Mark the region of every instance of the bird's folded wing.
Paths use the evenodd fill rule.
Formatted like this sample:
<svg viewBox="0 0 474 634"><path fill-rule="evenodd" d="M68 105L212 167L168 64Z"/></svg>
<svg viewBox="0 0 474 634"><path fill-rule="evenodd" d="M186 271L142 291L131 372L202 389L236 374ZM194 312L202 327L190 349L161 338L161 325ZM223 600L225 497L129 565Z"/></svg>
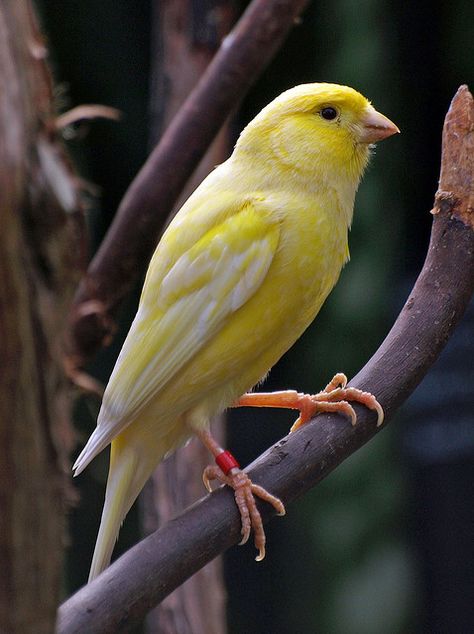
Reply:
<svg viewBox="0 0 474 634"><path fill-rule="evenodd" d="M154 263L156 272L160 267L165 272L160 278L149 271L137 314L129 332L106 390L97 428L75 465L78 472L138 415L145 406L150 403L181 369L219 330L229 316L240 308L253 296L264 280L278 246L279 226L260 199L256 205L248 199L234 212L210 228L170 265L160 262L160 246ZM169 245L163 244L163 251L169 259Z"/></svg>

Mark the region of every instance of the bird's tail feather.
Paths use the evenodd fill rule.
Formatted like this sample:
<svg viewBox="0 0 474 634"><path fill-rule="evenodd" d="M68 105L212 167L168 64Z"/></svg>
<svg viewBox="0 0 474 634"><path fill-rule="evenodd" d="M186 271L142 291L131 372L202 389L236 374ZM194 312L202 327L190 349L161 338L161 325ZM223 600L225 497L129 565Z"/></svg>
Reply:
<svg viewBox="0 0 474 634"><path fill-rule="evenodd" d="M121 442L120 436L112 444L108 479L105 499L100 526L96 543L89 576L89 582L99 575L109 564L121 524L124 518L156 465L162 457L164 452L153 452L148 461L139 449Z"/></svg>

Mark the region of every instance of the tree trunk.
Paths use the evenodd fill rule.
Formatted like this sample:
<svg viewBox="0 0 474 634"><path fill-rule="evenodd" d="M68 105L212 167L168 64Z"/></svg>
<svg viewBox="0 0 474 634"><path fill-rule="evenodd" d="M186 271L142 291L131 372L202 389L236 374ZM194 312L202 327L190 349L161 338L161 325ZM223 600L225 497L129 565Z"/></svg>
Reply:
<svg viewBox="0 0 474 634"><path fill-rule="evenodd" d="M211 2L203 4L187 0L154 2L153 53L150 112L152 116L150 134L151 146L155 145L159 137L201 76L223 38L231 28L237 16L233 0ZM222 573L222 561L218 558L206 566L178 589L147 617L147 631L151 634L223 634L226 630L225 607L226 598ZM201 475L209 460L209 454L199 443L193 442L184 449L176 453L158 468L145 490L143 508L145 533L150 533L157 529L159 523L167 522L204 493ZM194 173L176 206L175 211L211 170L228 156L230 147L230 135L228 126L224 126Z"/></svg>
<svg viewBox="0 0 474 634"><path fill-rule="evenodd" d="M64 504L67 492L65 468L72 437L69 421L68 391L62 369L61 333L76 277L80 255L77 248L83 236L76 189L61 146L57 141L50 74L45 63L46 51L29 0L3 0L0 9L0 369L0 632L50 634L54 629L56 610L60 595L64 533Z"/></svg>

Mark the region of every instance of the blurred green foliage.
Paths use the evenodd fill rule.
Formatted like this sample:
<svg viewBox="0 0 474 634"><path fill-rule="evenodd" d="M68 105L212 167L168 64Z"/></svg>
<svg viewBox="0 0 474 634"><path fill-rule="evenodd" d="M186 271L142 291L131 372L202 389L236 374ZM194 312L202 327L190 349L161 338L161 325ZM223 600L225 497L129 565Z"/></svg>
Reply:
<svg viewBox="0 0 474 634"><path fill-rule="evenodd" d="M474 65L473 37L474 5L471 1L399 3L389 0L335 0L331 3L313 2L275 60L241 106L239 128L275 95L292 85L308 81L330 81L352 85L371 98L375 106L398 124L403 134L380 144L357 196L354 225L350 237L351 261L313 326L273 370L264 389L288 388L315 392L339 370L352 376L379 346L403 300L403 282L420 266L427 243L430 223L429 212L437 183L442 120L458 84L470 81ZM229 630L231 634L291 633L354 634L399 634L416 631L419 606L416 571L406 537L406 483L397 440L397 426L392 426L335 471L313 493L290 508L287 518L272 522L268 529L268 556L262 564L254 564L252 547L231 550L225 560L229 591ZM69 106L90 102L116 106L125 113L121 123L95 122L70 143L84 176L100 188L100 195L89 200L93 244L97 246L128 183L146 156L150 26L150 5L146 2L91 0L60 2L37 0L50 41L54 66L61 90L59 99ZM82 476L82 504L71 513L71 544L66 589L68 593L84 582L99 515L106 462L105 457ZM292 416L282 412L247 412L231 412L228 442L244 464L287 432ZM78 426L86 436L94 425L94 407L82 401L78 406ZM118 342L95 362L92 370L103 379L107 376L119 347ZM136 516L121 535L122 548L136 537ZM135 296L123 310L124 330L133 310Z"/></svg>

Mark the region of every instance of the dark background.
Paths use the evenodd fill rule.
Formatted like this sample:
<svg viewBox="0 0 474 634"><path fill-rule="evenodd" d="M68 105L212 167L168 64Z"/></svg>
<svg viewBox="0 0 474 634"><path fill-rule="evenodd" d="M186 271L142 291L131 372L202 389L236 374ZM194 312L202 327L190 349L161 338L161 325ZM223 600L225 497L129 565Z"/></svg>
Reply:
<svg viewBox="0 0 474 634"><path fill-rule="evenodd" d="M391 426L339 468L310 495L289 509L287 517L268 526L268 556L260 565L254 564L252 547L233 548L225 555L229 600L229 631L234 634L297 633L348 634L461 633L474 631L474 362L474 318L471 310L446 353ZM414 2L335 0L331 3L313 2L277 57L240 107L235 127L236 132L272 98L291 85L315 80L349 84L370 98L376 107L399 125L402 134L379 145L357 197L354 225L350 237L351 261L313 326L273 370L264 389L318 390L340 369L352 376L378 347L403 302L422 263L429 238L431 208L439 171L440 135L444 115L459 84L472 82L474 66L474 4L469 0ZM151 3L128 0L37 1L52 52L52 60L58 84L57 100L60 111L82 103L101 103L119 108L125 114L119 123L99 121L77 130L68 143L82 176L98 188L86 201L94 249L99 243L124 192L148 153ZM107 456L97 460L79 480L82 501L70 514L71 542L65 576L65 596L85 582L102 504ZM227 443L244 465L286 432L293 417L281 412L231 412ZM82 399L77 406L77 426L85 439L95 425L96 404ZM100 356L90 370L105 381L119 347L120 339ZM138 539L137 513L132 511L120 536L120 549ZM136 293L122 310L123 328L133 314Z"/></svg>

